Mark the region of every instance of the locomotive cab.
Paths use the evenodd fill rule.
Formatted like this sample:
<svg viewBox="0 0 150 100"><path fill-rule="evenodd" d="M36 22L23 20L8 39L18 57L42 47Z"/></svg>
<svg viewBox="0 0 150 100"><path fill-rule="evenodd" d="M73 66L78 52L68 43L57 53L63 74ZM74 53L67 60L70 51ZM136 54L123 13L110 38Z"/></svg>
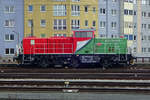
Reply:
<svg viewBox="0 0 150 100"><path fill-rule="evenodd" d="M85 30L81 29L76 29L78 30L73 30L73 37L80 38L94 38L95 37L95 33L93 32L96 30L92 29L83 29Z"/></svg>

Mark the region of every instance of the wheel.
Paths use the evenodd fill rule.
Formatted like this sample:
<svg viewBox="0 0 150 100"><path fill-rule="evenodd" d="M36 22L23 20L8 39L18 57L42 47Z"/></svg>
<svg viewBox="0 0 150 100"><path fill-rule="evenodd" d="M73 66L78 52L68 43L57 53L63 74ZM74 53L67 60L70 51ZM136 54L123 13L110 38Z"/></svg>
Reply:
<svg viewBox="0 0 150 100"><path fill-rule="evenodd" d="M112 66L112 65L111 61L105 60L103 60L102 63L102 68L105 69Z"/></svg>
<svg viewBox="0 0 150 100"><path fill-rule="evenodd" d="M44 59L39 63L40 67L47 68L49 65L48 61Z"/></svg>
<svg viewBox="0 0 150 100"><path fill-rule="evenodd" d="M74 68L78 68L79 66L80 65L78 60L76 59L75 58L72 62L72 67Z"/></svg>

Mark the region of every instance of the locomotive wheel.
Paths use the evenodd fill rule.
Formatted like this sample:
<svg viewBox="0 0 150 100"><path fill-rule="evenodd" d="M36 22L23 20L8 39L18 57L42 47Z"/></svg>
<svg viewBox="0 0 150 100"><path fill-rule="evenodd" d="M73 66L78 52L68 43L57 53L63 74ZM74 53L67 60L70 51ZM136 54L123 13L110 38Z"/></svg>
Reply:
<svg viewBox="0 0 150 100"><path fill-rule="evenodd" d="M78 60L76 59L74 59L72 63L72 67L75 68L79 67L79 65L80 65Z"/></svg>
<svg viewBox="0 0 150 100"><path fill-rule="evenodd" d="M45 59L44 59L39 63L40 65L40 67L47 68L49 65L48 61Z"/></svg>
<svg viewBox="0 0 150 100"><path fill-rule="evenodd" d="M107 60L103 60L102 63L102 68L105 69L106 68L111 67L111 62Z"/></svg>

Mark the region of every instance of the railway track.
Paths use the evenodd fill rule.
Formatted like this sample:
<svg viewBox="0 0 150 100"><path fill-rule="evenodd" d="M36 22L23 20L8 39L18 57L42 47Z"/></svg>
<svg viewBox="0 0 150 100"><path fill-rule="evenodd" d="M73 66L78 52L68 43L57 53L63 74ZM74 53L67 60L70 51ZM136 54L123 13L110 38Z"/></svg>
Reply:
<svg viewBox="0 0 150 100"><path fill-rule="evenodd" d="M142 80L146 80L150 79L150 73L1 73L0 75L0 79L28 79L26 78L33 79L116 79L120 80L125 79L132 80L137 79Z"/></svg>
<svg viewBox="0 0 150 100"><path fill-rule="evenodd" d="M128 68L112 68L104 70L101 68L87 68L73 69L57 68L58 69L52 68L35 68L31 67L33 68L27 67L28 68L22 67L0 67L0 73L28 73L26 72L31 73L150 73L150 67L149 69L141 68L132 67Z"/></svg>
<svg viewBox="0 0 150 100"><path fill-rule="evenodd" d="M62 91L66 92L73 91L85 92L83 91L96 92L102 91L123 92L129 92L127 91L136 92L142 92L140 91L146 92L150 92L150 69L148 68L124 68L126 67L121 68L117 68L104 70L97 68L92 69L94 68L68 69L64 69L60 68L56 69L52 68L45 68L47 69L39 68L11 67L0 67L0 89L3 90L25 90L30 91L28 90L43 91ZM69 81L71 80L76 80L74 81ZM105 80L110 80L108 81L103 81ZM91 80L92 81L87 81L87 80Z"/></svg>
<svg viewBox="0 0 150 100"><path fill-rule="evenodd" d="M150 92L150 80L148 81L142 81L138 82L138 80L133 80L135 81L129 80L131 81L125 80L121 81L113 80L114 81L110 80L50 80L52 79L44 80L40 80L42 79L37 80L33 79L34 80L28 79L22 80L18 79L14 80L10 80L2 79L4 80L0 80L0 89L3 90L26 90L43 91L55 91L72 92L98 92L102 91L120 92ZM69 82L67 85L66 82Z"/></svg>

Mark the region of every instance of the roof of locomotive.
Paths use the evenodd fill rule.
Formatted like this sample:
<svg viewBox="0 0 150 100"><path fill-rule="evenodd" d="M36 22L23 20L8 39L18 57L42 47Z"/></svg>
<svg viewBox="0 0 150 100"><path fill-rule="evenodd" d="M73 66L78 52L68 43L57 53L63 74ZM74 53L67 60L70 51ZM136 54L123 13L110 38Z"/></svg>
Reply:
<svg viewBox="0 0 150 100"><path fill-rule="evenodd" d="M59 36L45 37L38 37L32 36L34 37L24 37L24 39L52 39L50 38L55 39L55 38L58 39L71 38L73 37L69 37Z"/></svg>

